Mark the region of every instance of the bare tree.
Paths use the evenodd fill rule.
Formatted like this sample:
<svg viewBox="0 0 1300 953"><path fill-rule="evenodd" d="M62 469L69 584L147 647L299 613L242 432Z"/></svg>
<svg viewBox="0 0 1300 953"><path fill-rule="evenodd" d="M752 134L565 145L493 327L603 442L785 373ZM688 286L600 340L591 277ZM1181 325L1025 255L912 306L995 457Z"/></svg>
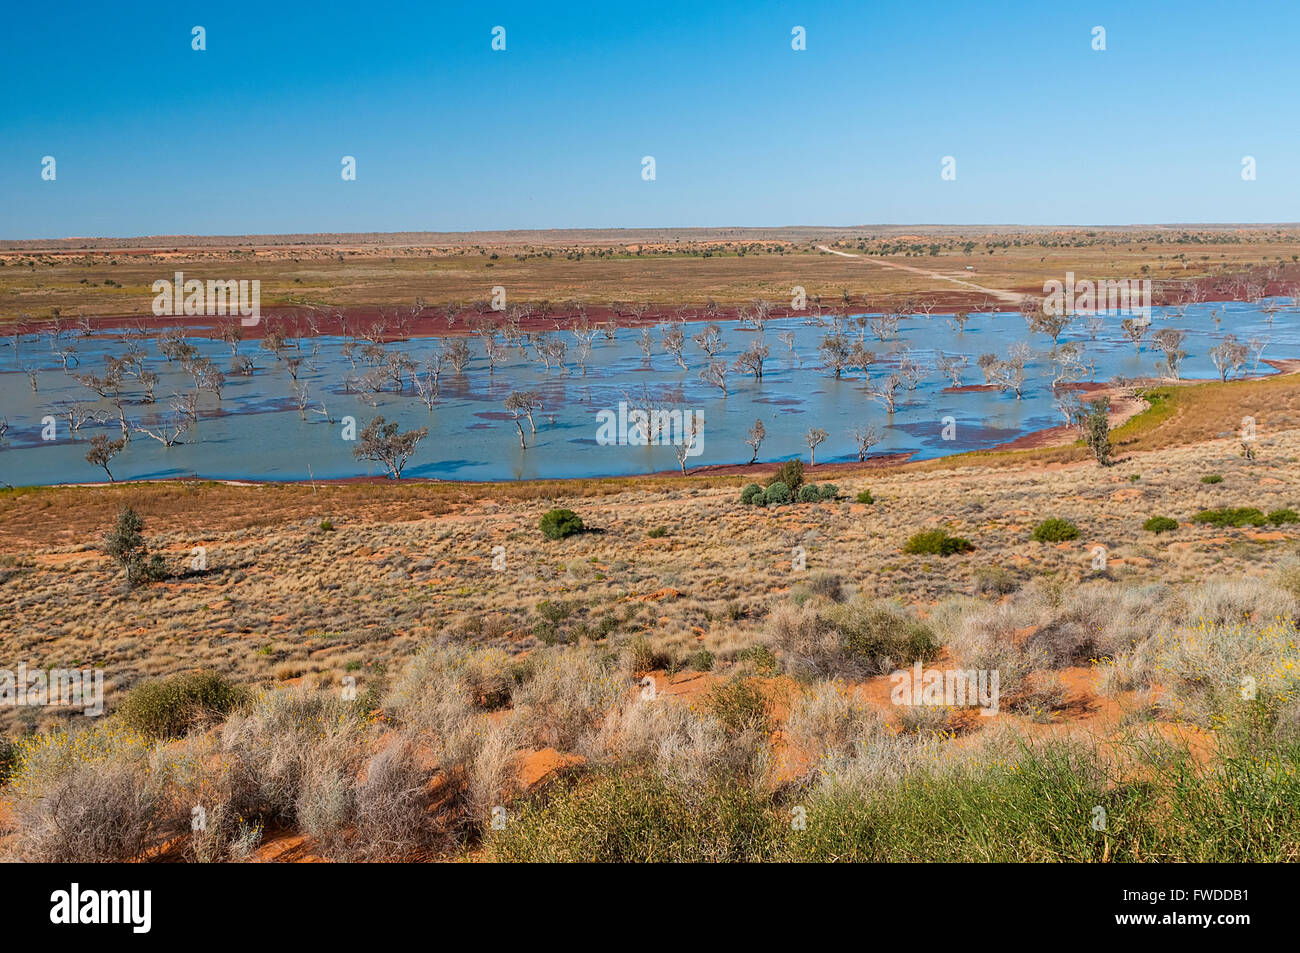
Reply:
<svg viewBox="0 0 1300 953"><path fill-rule="evenodd" d="M882 404L891 416L895 411L898 391L904 384L899 374L891 374L867 390L869 396Z"/></svg>
<svg viewBox="0 0 1300 953"><path fill-rule="evenodd" d="M412 379L419 398L431 413L439 395L440 385L439 380L446 363L446 355L440 348L425 362L423 373L412 373Z"/></svg>
<svg viewBox="0 0 1300 953"><path fill-rule="evenodd" d="M464 338L457 337L452 339L444 348L447 364L448 362L458 377L463 375L472 357L472 352L470 346Z"/></svg>
<svg viewBox="0 0 1300 953"><path fill-rule="evenodd" d="M867 316L866 321L867 325L879 341L883 342L897 335L900 319L900 315L891 309L880 314Z"/></svg>
<svg viewBox="0 0 1300 953"><path fill-rule="evenodd" d="M1182 347L1186 332L1176 328L1166 327L1158 330L1152 334L1152 342L1164 355L1163 359L1157 363L1157 371L1171 380L1180 380L1180 366L1187 353Z"/></svg>
<svg viewBox="0 0 1300 953"><path fill-rule="evenodd" d="M952 382L952 387L957 388L962 386L962 372L969 362L969 355L945 355L942 351L936 350L935 355L936 369L943 375L950 378Z"/></svg>
<svg viewBox="0 0 1300 953"><path fill-rule="evenodd" d="M302 420L306 420L309 401L308 386L304 383L295 383L292 387L292 392Z"/></svg>
<svg viewBox="0 0 1300 953"><path fill-rule="evenodd" d="M726 361L712 361L699 372L702 380L719 388L725 397L728 392L726 378L728 367Z"/></svg>
<svg viewBox="0 0 1300 953"><path fill-rule="evenodd" d="M1228 377L1237 374L1244 365L1249 356L1249 352L1245 345L1241 344L1235 335L1229 334L1224 336L1220 343L1209 350L1209 355L1220 375L1222 381L1226 381Z"/></svg>
<svg viewBox="0 0 1300 953"><path fill-rule="evenodd" d="M749 464L751 465L755 463L761 446L766 437L766 429L761 419L756 419L744 441L746 444L750 445L753 451Z"/></svg>
<svg viewBox="0 0 1300 953"><path fill-rule="evenodd" d="M880 441L881 433L874 424L866 423L855 426L851 432L857 446L858 458L859 462L864 462L871 447Z"/></svg>
<svg viewBox="0 0 1300 953"><path fill-rule="evenodd" d="M645 357L645 363L649 363L651 359L653 350L653 343L649 328L642 328L636 342L638 348L641 349Z"/></svg>
<svg viewBox="0 0 1300 953"><path fill-rule="evenodd" d="M506 398L505 407L513 416L518 427L520 415L526 416L529 421L531 431L535 436L536 432L534 413L542 408L541 395L535 391L525 391L521 392L513 392ZM523 438L522 426L520 426L521 447L526 448Z"/></svg>
<svg viewBox="0 0 1300 953"><path fill-rule="evenodd" d="M1004 392L1010 390L1014 392L1017 400L1023 398L1023 388L1026 376L1025 367L1030 355L1029 346L1024 342L1018 342L1010 347L1007 360L997 360L990 370L991 382Z"/></svg>
<svg viewBox="0 0 1300 953"><path fill-rule="evenodd" d="M1150 320L1143 318L1126 318L1120 323L1126 336L1134 344L1136 352L1140 353L1142 341L1150 330Z"/></svg>
<svg viewBox="0 0 1300 953"><path fill-rule="evenodd" d="M109 467L111 460L124 449L126 442L125 438L111 441L103 434L97 434L92 437L90 448L85 455L87 462L104 469L111 482L116 481Z"/></svg>
<svg viewBox="0 0 1300 953"><path fill-rule="evenodd" d="M1094 313L1087 316L1084 320L1084 326L1089 335L1091 341L1095 341L1097 337L1105 327L1105 319L1103 315Z"/></svg>
<svg viewBox="0 0 1300 953"><path fill-rule="evenodd" d="M720 327L715 323L709 323L702 331L693 336L693 341L707 356L711 362L724 348Z"/></svg>
<svg viewBox="0 0 1300 953"><path fill-rule="evenodd" d="M750 373L757 380L763 379L764 363L769 353L769 347L760 339L752 342L748 348L739 355L735 363L735 369Z"/></svg>
<svg viewBox="0 0 1300 953"><path fill-rule="evenodd" d="M680 443L673 445L683 476L687 473L687 460L695 446L700 435L701 427L698 417L694 414L689 414L690 422L689 430L683 434L683 438Z"/></svg>
<svg viewBox="0 0 1300 953"><path fill-rule="evenodd" d="M400 433L398 422L387 423L383 416L377 416L369 422L359 435L357 445L353 450L354 457L381 463L388 471L391 479L399 480L404 468L419 442L427 436L427 427Z"/></svg>
<svg viewBox="0 0 1300 953"><path fill-rule="evenodd" d="M825 429L819 428L810 428L805 435L805 441L810 450L810 465L815 465L815 449L828 438L829 434Z"/></svg>
<svg viewBox="0 0 1300 953"><path fill-rule="evenodd" d="M1030 322L1030 331L1042 333L1052 338L1054 344L1058 344L1061 334L1067 330L1075 319L1075 315L1069 314L1063 311L1049 310L1041 310L1031 315Z"/></svg>
<svg viewBox="0 0 1300 953"><path fill-rule="evenodd" d="M682 354L685 344L685 334L682 325L678 323L664 328L661 335L661 341L664 351L672 356L677 364L684 370L688 369Z"/></svg>
<svg viewBox="0 0 1300 953"><path fill-rule="evenodd" d="M965 310L957 310L949 320L949 322L959 334L964 333L964 329L971 316L970 312Z"/></svg>
<svg viewBox="0 0 1300 953"><path fill-rule="evenodd" d="M851 350L849 341L845 336L837 332L827 333L819 347L819 350L827 367L833 370L836 378L841 378L844 370L849 366Z"/></svg>

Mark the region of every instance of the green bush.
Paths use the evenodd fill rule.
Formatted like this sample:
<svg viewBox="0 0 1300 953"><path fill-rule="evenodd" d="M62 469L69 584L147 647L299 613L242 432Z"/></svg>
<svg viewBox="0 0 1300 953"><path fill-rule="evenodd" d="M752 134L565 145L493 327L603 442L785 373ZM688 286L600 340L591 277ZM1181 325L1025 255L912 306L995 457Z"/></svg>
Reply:
<svg viewBox="0 0 1300 953"><path fill-rule="evenodd" d="M775 674L777 667L777 660L774 654L766 645L756 644L743 649L736 654L735 661L739 663L749 663L759 674L770 675Z"/></svg>
<svg viewBox="0 0 1300 953"><path fill-rule="evenodd" d="M1153 516L1146 521L1143 526L1144 530L1157 534L1159 534L1177 529L1180 525L1177 520L1163 516Z"/></svg>
<svg viewBox="0 0 1300 953"><path fill-rule="evenodd" d="M129 728L154 739L174 739L211 720L219 719L244 702L249 695L246 689L211 671L180 675L144 683L131 690L116 712Z"/></svg>
<svg viewBox="0 0 1300 953"><path fill-rule="evenodd" d="M1079 531L1076 525L1067 520L1053 517L1041 522L1034 528L1032 535L1033 540L1039 542L1060 542L1078 539Z"/></svg>
<svg viewBox="0 0 1300 953"><path fill-rule="evenodd" d="M763 493L763 489L756 483L750 483L741 490L740 501L742 504L749 505L756 502L756 497L762 497Z"/></svg>
<svg viewBox="0 0 1300 953"><path fill-rule="evenodd" d="M800 459L796 458L784 463L768 482L768 488L777 483L782 483L792 492L796 491L804 481L803 474L803 466Z"/></svg>
<svg viewBox="0 0 1300 953"><path fill-rule="evenodd" d="M541 530L548 539L559 540L583 531L584 527L583 521L573 511L566 509L552 509L542 516L540 523Z"/></svg>
<svg viewBox="0 0 1300 953"><path fill-rule="evenodd" d="M668 530L664 527L656 527L649 530L646 534L648 538L662 538L667 536Z"/></svg>
<svg viewBox="0 0 1300 953"><path fill-rule="evenodd" d="M753 679L743 678L727 683L716 685L708 696L706 704L728 732L735 733L749 729L765 732L769 729L772 715L770 701Z"/></svg>
<svg viewBox="0 0 1300 953"><path fill-rule="evenodd" d="M1199 481L1203 484L1217 484L1223 482L1223 477L1218 474L1208 474L1202 476Z"/></svg>
<svg viewBox="0 0 1300 953"><path fill-rule="evenodd" d="M857 599L852 602L831 607L824 614L825 619L838 632L840 645L854 666L867 671L878 670L882 674L890 668L910 664L917 660L929 660L937 654L939 644L933 632L927 625L896 606L886 602ZM889 664L880 666L881 660L888 660Z"/></svg>
<svg viewBox="0 0 1300 953"><path fill-rule="evenodd" d="M1286 523L1295 523L1300 522L1300 514L1294 510L1289 508L1282 508L1270 512L1267 517L1268 521L1274 525L1280 525Z"/></svg>
<svg viewBox="0 0 1300 953"><path fill-rule="evenodd" d="M968 539L949 535L945 529L937 528L932 530L922 531L915 534L908 540L903 549L904 553L948 556L953 554L968 552L975 549Z"/></svg>
<svg viewBox="0 0 1300 953"><path fill-rule="evenodd" d="M856 495L856 502L863 504L873 504L875 501L869 489L864 489Z"/></svg>
<svg viewBox="0 0 1300 953"><path fill-rule="evenodd" d="M765 504L769 506L786 504L791 502L791 491L788 485L783 482L774 482L769 485L766 490L764 495L765 499Z"/></svg>
<svg viewBox="0 0 1300 953"><path fill-rule="evenodd" d="M1198 513L1192 518L1194 522L1223 527L1264 526L1268 519L1258 508L1222 508L1213 510L1204 510Z"/></svg>
<svg viewBox="0 0 1300 953"><path fill-rule="evenodd" d="M715 662L715 657L713 653L704 648L700 648L689 656L686 663L695 671L709 671L713 669Z"/></svg>
<svg viewBox="0 0 1300 953"><path fill-rule="evenodd" d="M331 520L326 519L319 522L319 530L322 532L330 532L334 531L335 527Z"/></svg>
<svg viewBox="0 0 1300 953"><path fill-rule="evenodd" d="M0 737L0 788L7 784L17 764L18 758L17 744L8 738Z"/></svg>
<svg viewBox="0 0 1300 953"><path fill-rule="evenodd" d="M820 488L820 495L822 500L831 500L837 498L839 493L838 485L833 484L822 484Z"/></svg>
<svg viewBox="0 0 1300 953"><path fill-rule="evenodd" d="M805 484L799 489L797 497L799 503L814 503L820 501L821 497L818 487L814 484Z"/></svg>

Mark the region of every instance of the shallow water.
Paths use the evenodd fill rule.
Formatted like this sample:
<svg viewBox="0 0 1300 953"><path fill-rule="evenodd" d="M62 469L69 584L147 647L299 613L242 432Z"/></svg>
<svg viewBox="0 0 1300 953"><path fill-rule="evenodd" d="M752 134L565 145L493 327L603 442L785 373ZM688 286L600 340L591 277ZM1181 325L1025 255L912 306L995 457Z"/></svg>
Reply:
<svg viewBox="0 0 1300 953"><path fill-rule="evenodd" d="M638 474L679 469L673 446L603 446L597 443L598 410L616 410L620 400L649 398L658 406L703 412L702 450L688 465L747 463L752 451L742 440L757 417L768 431L758 459L809 458L804 432L823 427L830 436L817 450L817 462L857 460L851 428L872 421L884 435L871 454L914 452L918 459L987 448L1063 422L1051 390L1050 338L1030 334L1018 313L974 314L961 334L941 314L904 319L896 339L882 343L867 333L864 344L880 355L867 376L854 369L837 381L824 367L817 347L830 328L807 318L768 321L763 335L771 352L762 382L730 370L727 395L698 377L707 358L691 340L705 325L695 322L686 325L685 372L661 348L658 328L651 362L636 345L639 330L621 328L612 342L598 334L585 376L575 363L573 335L555 331L571 345L562 373L512 349L491 374L478 338L469 339L476 355L463 377L444 371L439 402L430 413L408 380L403 393L381 392L372 407L342 384L352 369L337 336L303 340L295 355L307 358L298 378L308 386L313 408L323 399L335 425L314 413L301 420L286 367L250 340L239 347L259 364L252 377L229 376L219 404L214 393L201 393L199 424L172 448L137 433L111 466L116 479L201 478L275 480L328 479L380 474L382 467L354 459L351 442L342 439L342 418L353 416L358 430L379 413L407 428L428 426L430 436L419 445L403 476L463 480L493 480ZM113 406L68 376L44 336L0 339L0 413L11 425L0 451L0 481L19 486L104 480L104 472L83 459L93 433L120 436L117 420L85 426L74 441L61 408L86 401L107 413ZM1187 331L1184 379L1218 377L1207 351L1225 334L1269 340L1264 359L1300 357L1300 322L1294 309L1267 315L1262 306L1232 302L1195 305L1180 311L1155 309L1152 330L1170 325ZM1005 355L1017 340L1032 346L1023 400L996 391L942 392L953 383L933 369L935 351L969 356L962 385L983 384L975 359L985 351ZM1111 316L1094 342L1079 322L1061 340L1083 342L1096 370L1087 380L1153 376L1161 352L1146 342L1139 353L1121 333L1121 317ZM151 338L147 365L160 376L155 404L146 404L132 381L123 389L128 420L152 427L169 414L168 397L194 388L189 374L163 359ZM904 348L930 371L913 392L902 391L893 416L866 394L867 386L895 371ZM74 338L80 371L102 374L105 354L123 354L125 331ZM543 404L525 452L503 401L512 390L539 390ZM729 365L758 332L720 321ZM386 345L422 362L441 342L424 337ZM227 345L195 336L189 342L223 369L231 362ZM57 416L55 440L42 440L42 417ZM955 418L955 439L942 439L945 416ZM777 337L783 330L795 332L794 353ZM32 394L26 368L37 369L38 393ZM1252 358L1242 373L1269 373Z"/></svg>

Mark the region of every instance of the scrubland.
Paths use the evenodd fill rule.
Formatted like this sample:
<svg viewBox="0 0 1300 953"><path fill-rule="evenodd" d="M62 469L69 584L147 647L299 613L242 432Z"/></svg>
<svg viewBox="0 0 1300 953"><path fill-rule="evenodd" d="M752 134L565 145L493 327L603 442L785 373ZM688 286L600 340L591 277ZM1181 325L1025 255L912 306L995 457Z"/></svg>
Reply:
<svg viewBox="0 0 1300 953"><path fill-rule="evenodd" d="M1300 850L1299 527L1285 513L1296 506L1300 430L1276 381L1235 385L1216 431L1204 404L1159 405L1117 435L1117 464L1103 469L1070 449L807 476L838 485L838 499L766 509L740 504L741 477L497 487L265 487L136 485L5 492L0 507L0 633L7 667L103 667L108 683L106 717L4 707L0 850L16 859L369 860L1289 860ZM1000 709L892 703L890 672L919 662L925 669L998 671ZM170 576L130 590L100 544L117 506L127 502L143 516L151 550L163 553ZM947 556L906 554L912 535L935 527L969 539L975 550ZM587 531L561 540L543 538L537 521L552 506L574 509ZM1252 399L1262 407L1254 460L1231 434ZM1070 522L1077 537L1035 542L1034 528L1049 518ZM1260 521L1196 522L1197 513L1249 508ZM1186 444L1167 435L1203 417L1207 431ZM1156 515L1179 523L1160 534L1143 528Z"/></svg>

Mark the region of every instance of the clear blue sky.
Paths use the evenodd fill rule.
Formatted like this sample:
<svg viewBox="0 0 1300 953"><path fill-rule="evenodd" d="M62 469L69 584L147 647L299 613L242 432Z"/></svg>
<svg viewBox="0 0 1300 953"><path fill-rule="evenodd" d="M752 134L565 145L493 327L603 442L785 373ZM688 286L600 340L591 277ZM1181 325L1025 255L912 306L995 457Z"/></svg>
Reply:
<svg viewBox="0 0 1300 953"><path fill-rule="evenodd" d="M1299 2L1062 2L1051 0L770 3L766 2L508 3L89 3L9 3L0 40L0 237L593 227L901 223L1121 224L1165 221L1300 221ZM207 28L207 52L189 48L194 24ZM357 181L339 178L343 155L357 157ZM794 25L807 28L807 51L790 50ZM507 29L507 51L492 52L490 30ZM39 177L45 154L57 159L56 182ZM1091 50L1091 29L1106 27L1107 51ZM957 181L940 180L945 155L956 157ZM1257 158L1257 181L1240 177L1244 155ZM655 182L640 178L644 154L658 162Z"/></svg>

